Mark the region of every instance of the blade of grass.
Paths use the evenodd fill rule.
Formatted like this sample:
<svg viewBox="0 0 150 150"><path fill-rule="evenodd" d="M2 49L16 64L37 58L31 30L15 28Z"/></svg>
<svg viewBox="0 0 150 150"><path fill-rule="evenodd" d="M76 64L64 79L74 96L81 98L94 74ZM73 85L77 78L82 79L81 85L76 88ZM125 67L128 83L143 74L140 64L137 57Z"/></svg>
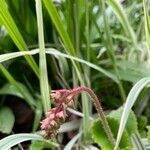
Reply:
<svg viewBox="0 0 150 150"><path fill-rule="evenodd" d="M133 87L129 93L124 107L120 122L120 124L117 137L116 144L114 150L117 150L122 136L127 120L132 107L137 99L139 95L146 85L147 86L150 82L150 77L146 77L148 78L144 78L137 82Z"/></svg>
<svg viewBox="0 0 150 150"><path fill-rule="evenodd" d="M69 142L70 143L66 143L68 144L64 147L64 150L69 150L73 149L73 147L77 140L81 137L82 133L81 130L79 133L72 138Z"/></svg>
<svg viewBox="0 0 150 150"><path fill-rule="evenodd" d="M135 33L129 22L125 13L119 1L117 0L107 0L107 2L106 0L107 4L113 8L114 12L118 18L122 25L125 31L125 33L129 34L129 36L134 46L136 47L137 42Z"/></svg>
<svg viewBox="0 0 150 150"><path fill-rule="evenodd" d="M75 55L75 51L72 44L70 39L68 35L63 26L63 24L60 19L56 9L54 5L53 4L52 0L43 0L43 2L53 22L60 36L61 37L64 44L66 48L67 52L68 53L74 55Z"/></svg>
<svg viewBox="0 0 150 150"><path fill-rule="evenodd" d="M67 53L73 55L74 57L75 53L75 50L68 35L68 34L64 28L63 24L52 1L50 0L43 0L43 2L48 12L48 13L52 20L54 24L56 29L57 29L57 31L59 34L64 44L64 47L66 48L64 48ZM72 63L77 73L79 79L82 85L83 84L84 86L84 80L82 78L81 73L81 69L79 65L72 61Z"/></svg>
<svg viewBox="0 0 150 150"><path fill-rule="evenodd" d="M149 1L143 0L144 11L144 15L145 29L146 39L147 45L149 52L150 55L150 17L148 12L148 8L145 6L149 6L150 5Z"/></svg>
<svg viewBox="0 0 150 150"><path fill-rule="evenodd" d="M38 127L39 127L40 121L42 117L42 112L43 112L41 99L38 99L37 103L36 101L36 108L33 122L32 131L33 132L37 131Z"/></svg>
<svg viewBox="0 0 150 150"><path fill-rule="evenodd" d="M55 49L51 48L46 48L46 53L54 56L59 56L67 58L71 60L73 60L79 62L88 66L98 71L111 79L115 82L118 83L118 81L117 77L113 74L102 68L96 65L85 60L81 59L77 57L72 56L67 54L62 53ZM37 49L34 50L22 52L15 52L7 54L4 54L0 55L0 63L11 59L26 55L34 55L39 53L39 50Z"/></svg>
<svg viewBox="0 0 150 150"><path fill-rule="evenodd" d="M86 30L85 28L86 34L86 42L87 56L87 60L90 61L90 37L89 28L90 30L89 23L89 0L86 0L85 3L85 13L86 17L85 15L86 19Z"/></svg>
<svg viewBox="0 0 150 150"><path fill-rule="evenodd" d="M41 0L35 0L36 2L36 8L37 20L38 30L39 46L39 56L40 72L40 85L41 93L43 104L45 115L46 113L50 108L50 101L49 90L48 79L47 68L46 59L45 48L44 39L43 26L43 22L42 9Z"/></svg>
<svg viewBox="0 0 150 150"><path fill-rule="evenodd" d="M28 141L31 140L37 140L42 141L44 140L46 142L42 136L37 134L33 134L29 133L30 134L24 133L20 133L22 134L17 134L11 135L6 137L1 140L0 141L0 146L1 150L7 150L16 145L22 142ZM49 144L53 145L51 146L53 147L57 147L58 149L59 145L58 144L49 140Z"/></svg>
<svg viewBox="0 0 150 150"><path fill-rule="evenodd" d="M86 44L86 48L87 54L86 52L87 60L88 61L90 61L91 57L90 59L91 54L90 43L90 21L89 17L91 16L89 16L91 12L90 11L90 4L91 4L89 0L85 0L85 16L86 20L85 21L86 23L85 26L86 24L85 28ZM89 67L83 67L84 71L84 76L86 77L84 77L86 80L88 87L91 87L91 82L90 77L91 71ZM92 110L92 103L93 102L89 101L89 114L91 114ZM88 99L88 96L84 97L87 99Z"/></svg>
<svg viewBox="0 0 150 150"><path fill-rule="evenodd" d="M0 0L0 19L7 29L9 33L10 36L20 51L27 50L28 50L28 48L24 40L23 39L23 38L18 29L12 17L11 16L11 15L8 10L6 2L4 0ZM37 76L38 78L39 76L39 71L38 67L36 63L32 57L33 56L25 56L25 58Z"/></svg>
<svg viewBox="0 0 150 150"><path fill-rule="evenodd" d="M119 82L118 81L118 86L123 103L124 102L126 98L125 92L123 87L122 82L120 79L120 78L117 66L116 61L114 50L114 49L111 37L110 35L111 35L108 22L105 11L106 7L105 9L105 2L106 1L102 0L102 7L103 13L104 25L106 37L105 42L106 42L107 54L111 60L112 62L113 67L114 69ZM101 4L101 1L99 0L99 4Z"/></svg>
<svg viewBox="0 0 150 150"><path fill-rule="evenodd" d="M133 134L131 138L133 142L134 148L138 150L146 150L146 148L142 142L142 140L139 134L140 133L137 133Z"/></svg>
<svg viewBox="0 0 150 150"><path fill-rule="evenodd" d="M39 50L30 50L32 51L27 51L15 52L3 54L0 55L0 63L4 62L8 60L16 58L21 56L28 55L33 55L39 53Z"/></svg>
<svg viewBox="0 0 150 150"><path fill-rule="evenodd" d="M52 0L43 0L43 2L56 28L64 44L65 49L68 54L74 55L76 54L75 50L67 33L64 28L63 24L61 20L53 3ZM89 119L88 121L89 116L89 112L88 101L86 99L82 99L83 107L83 111L85 115L83 121L84 132L84 136L86 137L89 127ZM85 80L83 80L81 68L79 64L74 62L73 60L72 63L75 69L80 82L81 86L84 86L85 84Z"/></svg>

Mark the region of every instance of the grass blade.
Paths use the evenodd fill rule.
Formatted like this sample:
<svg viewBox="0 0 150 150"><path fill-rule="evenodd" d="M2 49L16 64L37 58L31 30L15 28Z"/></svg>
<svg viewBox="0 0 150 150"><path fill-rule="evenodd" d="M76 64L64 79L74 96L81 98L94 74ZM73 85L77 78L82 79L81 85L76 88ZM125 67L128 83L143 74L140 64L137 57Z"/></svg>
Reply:
<svg viewBox="0 0 150 150"><path fill-rule="evenodd" d="M28 55L33 55L39 53L39 50L35 50L33 51L32 49L31 51L27 51L15 52L5 54L1 54L0 57L0 63L4 62L8 60L16 58L21 56Z"/></svg>
<svg viewBox="0 0 150 150"><path fill-rule="evenodd" d="M49 87L48 83L47 68L46 59L45 48L44 39L43 26L43 22L42 9L41 0L35 0L36 2L36 10L37 18L38 30L39 46L39 55L40 71L40 83L41 93L43 104L45 114L50 108L50 104Z"/></svg>
<svg viewBox="0 0 150 150"><path fill-rule="evenodd" d="M20 51L27 50L28 50L27 46L25 42L16 25L8 10L6 2L4 0L0 0L0 19L7 29L9 33L10 36ZM38 78L39 76L39 70L37 65L32 57L33 56L25 56L25 58L37 76Z"/></svg>
<svg viewBox="0 0 150 150"><path fill-rule="evenodd" d="M144 16L145 28L146 38L148 50L150 51L150 17L148 12L148 8L145 6L149 6L150 5L149 1L144 0L143 2L144 10Z"/></svg>
<svg viewBox="0 0 150 150"><path fill-rule="evenodd" d="M137 82L133 87L129 93L125 104L121 118L119 129L117 137L116 144L114 150L117 150L122 136L122 134L124 130L128 117L132 107L137 99L139 95L146 85L147 86L150 82L150 77L146 77L148 78L144 78Z"/></svg>
<svg viewBox="0 0 150 150"><path fill-rule="evenodd" d="M73 55L73 57L76 53L75 49L74 48L70 38L69 37L68 33L66 31L60 18L54 5L52 0L43 0L43 2L51 18L53 23L54 23L55 27L57 30L64 44L65 49L67 53ZM89 119L88 121L89 116L89 112L88 101L84 98L82 98L83 110L83 111L85 115L84 120L83 118L84 133L85 137L87 132L88 132L89 124L88 125ZM81 85L84 86L85 84L85 80L83 80L81 68L79 64L74 62L73 60L72 63L75 69ZM84 97L86 96L81 96Z"/></svg>
<svg viewBox="0 0 150 150"><path fill-rule="evenodd" d="M104 13L103 12L104 27L106 36L105 43L106 41L107 54L112 62L113 67L115 71L115 73L117 77L119 82L118 83L118 87L120 92L120 96L121 96L123 102L125 101L126 97L125 91L123 87L122 82L120 79L120 77L117 66L115 52L112 40L110 35L111 35L109 27L107 18L105 10L106 10L105 6L105 2L106 1L102 0L102 9ZM100 4L100 1L99 2Z"/></svg>
<svg viewBox="0 0 150 150"><path fill-rule="evenodd" d="M42 117L43 107L42 109L42 104L41 100L38 99L37 103L36 101L36 107L35 114L33 122L32 131L33 132L37 131L37 130L39 127L40 121Z"/></svg>
<svg viewBox="0 0 150 150"><path fill-rule="evenodd" d="M118 81L117 77L113 74L102 68L92 63L85 60L81 59L77 57L72 56L67 54L62 53L55 49L51 48L47 48L46 51L46 53L54 56L58 56L68 58L68 59L76 61L86 65L98 71L111 79L115 82L118 83ZM34 49L34 50L22 52L16 52L5 54L0 55L0 63L5 61L19 57L26 55L34 55L39 53L39 50L38 49Z"/></svg>
<svg viewBox="0 0 150 150"><path fill-rule="evenodd" d="M81 59L77 57L72 56L67 54L62 53L55 49L51 48L47 48L46 51L46 53L54 56L58 56L70 59L71 60L73 60L81 63L87 65L87 66L92 68L98 71L111 79L115 82L118 83L118 81L117 77L113 74L102 68L92 63L85 60ZM0 55L0 63L5 61L19 57L26 55L34 55L39 53L39 50L37 49L34 50L21 52L16 52L5 54Z"/></svg>
<svg viewBox="0 0 150 150"><path fill-rule="evenodd" d="M64 148L64 150L69 150L73 149L73 146L77 140L81 137L82 133L83 132L79 132L78 134L74 136Z"/></svg>
<svg viewBox="0 0 150 150"><path fill-rule="evenodd" d="M44 139L43 137L37 134L31 134L24 133L20 134L17 134L8 136L5 138L1 140L0 141L0 146L1 150L7 150L16 145L22 142L32 140L36 140L43 141ZM57 144L53 142L49 141L53 146L58 147L58 144Z"/></svg>
<svg viewBox="0 0 150 150"><path fill-rule="evenodd" d="M75 55L75 51L72 44L70 39L67 33L64 28L63 24L59 18L59 16L56 9L53 4L52 0L43 0L43 2L53 22L59 34L62 39L62 42L63 40L65 46L67 50L67 53L74 55Z"/></svg>
<svg viewBox="0 0 150 150"><path fill-rule="evenodd" d="M133 29L130 24L124 11L119 1L117 0L108 0L106 1L108 4L109 5L113 8L114 12L118 18L122 25L125 31L125 33L128 33L130 37L130 39L131 39L134 46L136 47L136 42L137 44L136 39L136 37Z"/></svg>

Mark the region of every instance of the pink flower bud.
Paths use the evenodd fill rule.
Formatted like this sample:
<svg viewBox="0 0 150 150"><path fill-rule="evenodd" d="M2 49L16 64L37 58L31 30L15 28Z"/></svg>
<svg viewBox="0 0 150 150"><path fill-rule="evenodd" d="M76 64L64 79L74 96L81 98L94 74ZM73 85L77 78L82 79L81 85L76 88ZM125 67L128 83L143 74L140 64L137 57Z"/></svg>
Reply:
<svg viewBox="0 0 150 150"><path fill-rule="evenodd" d="M60 127L60 126L65 120L66 114L65 109L65 105L63 102L61 105L55 108L51 109L48 113L48 114L47 118L42 121L41 122L41 129L45 131L44 134L45 132L45 137L49 138L50 137L54 136L57 132L57 131Z"/></svg>
<svg viewBox="0 0 150 150"><path fill-rule="evenodd" d="M62 97L66 95L66 94L70 92L70 90L64 89L62 90L53 90L51 94L50 94L53 101L57 103L60 103Z"/></svg>

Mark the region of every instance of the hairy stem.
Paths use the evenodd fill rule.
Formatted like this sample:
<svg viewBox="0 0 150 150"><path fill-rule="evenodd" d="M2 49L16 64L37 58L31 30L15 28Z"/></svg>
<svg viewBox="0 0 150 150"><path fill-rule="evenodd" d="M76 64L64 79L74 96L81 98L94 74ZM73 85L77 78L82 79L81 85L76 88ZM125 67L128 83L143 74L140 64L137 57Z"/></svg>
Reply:
<svg viewBox="0 0 150 150"><path fill-rule="evenodd" d="M91 97L95 107L97 111L101 121L102 121L103 129L104 127L105 133L106 133L109 140L114 146L115 144L115 140L111 130L108 123L102 108L101 103L97 96L95 94L90 88L84 87L76 87L78 88L74 88L74 89L67 92L62 98L60 106L63 104L61 103L69 103L67 102L66 101L67 97L71 95L72 97L72 98L78 94L84 92L88 93L90 97ZM58 108L59 110L59 107Z"/></svg>

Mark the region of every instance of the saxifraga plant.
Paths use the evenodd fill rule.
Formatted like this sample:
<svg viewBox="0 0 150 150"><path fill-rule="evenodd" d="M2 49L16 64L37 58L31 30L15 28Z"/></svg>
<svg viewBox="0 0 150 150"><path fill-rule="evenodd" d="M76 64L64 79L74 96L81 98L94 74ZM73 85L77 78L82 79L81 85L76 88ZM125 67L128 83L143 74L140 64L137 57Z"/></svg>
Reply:
<svg viewBox="0 0 150 150"><path fill-rule="evenodd" d="M85 92L91 97L95 107L102 122L103 127L106 134L110 142L114 145L115 145L115 140L113 135L106 118L102 108L101 103L97 96L95 94L90 88L84 87L79 87L69 90L65 89L57 90L52 91L52 92L51 96L53 100L57 105L56 107L51 109L47 114L47 118L46 118L42 121L41 122L41 128L44 133L44 135L46 138L50 138L54 137L57 133L57 131L60 127L60 125L64 122L66 117L67 117L66 110L67 107L73 104L74 98L74 97L80 93Z"/></svg>

